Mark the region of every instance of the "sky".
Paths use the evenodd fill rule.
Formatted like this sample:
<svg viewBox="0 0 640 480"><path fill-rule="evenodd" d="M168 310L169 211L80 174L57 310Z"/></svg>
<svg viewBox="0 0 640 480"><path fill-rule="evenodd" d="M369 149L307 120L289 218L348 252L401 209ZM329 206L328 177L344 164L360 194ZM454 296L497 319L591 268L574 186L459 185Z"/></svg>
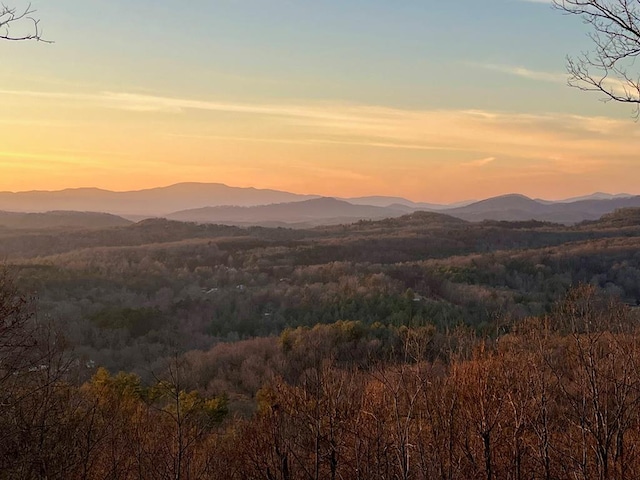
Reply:
<svg viewBox="0 0 640 480"><path fill-rule="evenodd" d="M0 42L0 190L15 191L94 187L123 191L197 181L333 196L396 195L414 200L445 203L517 192L536 198L559 199L600 191L640 193L640 129L629 106L602 102L599 95L567 87L566 57L590 48L587 29L577 18L561 14L546 0L398 0L191 0L184 2L161 0L33 0L45 38L55 42ZM12 7L23 8L28 2L7 0Z"/></svg>

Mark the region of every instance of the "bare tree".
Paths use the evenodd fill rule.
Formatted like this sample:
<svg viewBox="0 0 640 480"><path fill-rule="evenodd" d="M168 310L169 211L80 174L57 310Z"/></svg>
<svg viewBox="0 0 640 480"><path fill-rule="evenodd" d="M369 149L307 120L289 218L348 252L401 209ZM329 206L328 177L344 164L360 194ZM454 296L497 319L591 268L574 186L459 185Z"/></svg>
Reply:
<svg viewBox="0 0 640 480"><path fill-rule="evenodd" d="M48 43L53 43L42 38L42 30L39 24L40 20L32 15L37 11L29 4L23 9L19 9L15 7L10 7L4 4L0 4L0 39L14 41L24 41L29 40L42 41Z"/></svg>
<svg viewBox="0 0 640 480"><path fill-rule="evenodd" d="M604 101L612 100L634 105L636 119L640 114L640 72L635 65L636 56L640 55L640 3L636 0L553 0L554 6L562 12L580 17L591 29L589 36L592 42L592 50L583 52L578 57L568 57L569 84L582 90L599 92L605 95Z"/></svg>

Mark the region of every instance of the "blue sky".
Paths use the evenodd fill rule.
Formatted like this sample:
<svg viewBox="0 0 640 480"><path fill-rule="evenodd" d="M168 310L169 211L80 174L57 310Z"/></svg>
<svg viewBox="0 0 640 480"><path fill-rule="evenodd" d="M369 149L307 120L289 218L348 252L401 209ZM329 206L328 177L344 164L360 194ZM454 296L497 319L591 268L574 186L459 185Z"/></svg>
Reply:
<svg viewBox="0 0 640 480"><path fill-rule="evenodd" d="M0 181L0 189L60 188L93 185L120 190L193 180L285 189L330 195L401 194L420 200L449 201L519 191L533 196L562 197L597 190L621 191L635 188L629 177L638 140L629 107L600 102L598 96L566 87L565 58L589 47L586 27L579 20L562 14L543 1L499 0L444 2L430 0L393 2L374 0L231 0L190 2L102 0L33 1L46 36L55 44L0 44L0 53L12 66L0 72L0 98L9 108L0 114L6 146L0 161L7 174ZM627 149L620 148L620 138L629 138Z"/></svg>
<svg viewBox="0 0 640 480"><path fill-rule="evenodd" d="M506 109L532 108L543 109L555 105L560 88L507 73L512 68L562 75L566 53L579 51L585 47L584 29L576 19L563 17L546 3L509 0L442 2L429 0L394 2L374 0L322 2L269 0L190 1L188 9L165 1L97 1L61 0L54 3L35 2L47 36L56 40L55 48L29 48L30 54L21 59L25 69L42 71L48 77L68 80L83 86L126 87L146 91L182 92L188 88L195 94L216 94L226 98L309 98L352 101L410 107L483 108L496 103ZM578 95L572 108L585 108Z"/></svg>

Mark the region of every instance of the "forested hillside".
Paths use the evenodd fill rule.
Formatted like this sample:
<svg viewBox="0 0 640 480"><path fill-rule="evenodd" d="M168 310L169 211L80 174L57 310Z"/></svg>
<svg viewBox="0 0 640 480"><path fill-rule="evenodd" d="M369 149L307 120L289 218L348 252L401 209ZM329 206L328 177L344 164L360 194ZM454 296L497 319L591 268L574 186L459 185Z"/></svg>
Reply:
<svg viewBox="0 0 640 480"><path fill-rule="evenodd" d="M640 472L636 449L640 414L640 349L636 305L640 299L640 228L638 210L631 209L573 226L533 221L472 223L440 214L419 212L399 218L303 230L190 224L158 219L108 228L39 230L5 229L0 232L0 249L6 263L0 287L0 392L0 478L449 478L575 478L635 478Z"/></svg>

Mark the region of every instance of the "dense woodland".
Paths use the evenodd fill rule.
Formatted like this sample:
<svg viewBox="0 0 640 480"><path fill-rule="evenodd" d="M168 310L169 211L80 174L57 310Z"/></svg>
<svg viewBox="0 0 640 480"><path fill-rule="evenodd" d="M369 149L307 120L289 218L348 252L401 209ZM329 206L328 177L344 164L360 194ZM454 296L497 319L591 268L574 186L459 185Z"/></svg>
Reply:
<svg viewBox="0 0 640 480"><path fill-rule="evenodd" d="M0 297L0 478L106 478L421 479L623 479L640 477L640 338L637 332L640 294L640 210L628 209L574 227L542 222L467 222L444 215L420 212L401 218L303 230L234 227L153 220L108 228L0 229L0 254L5 260Z"/></svg>

